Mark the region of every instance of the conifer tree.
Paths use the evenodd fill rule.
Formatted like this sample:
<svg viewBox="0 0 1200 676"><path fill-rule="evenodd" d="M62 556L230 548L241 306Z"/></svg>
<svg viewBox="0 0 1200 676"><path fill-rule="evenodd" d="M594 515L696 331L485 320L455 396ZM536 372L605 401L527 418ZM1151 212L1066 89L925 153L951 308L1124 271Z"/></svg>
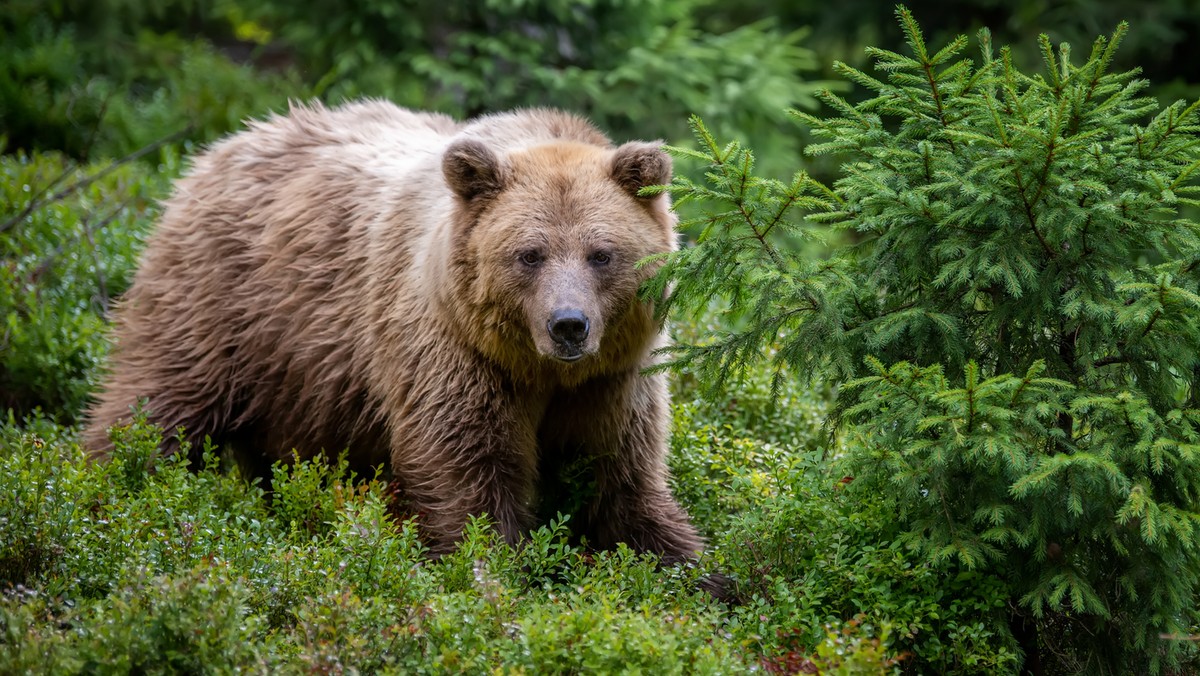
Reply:
<svg viewBox="0 0 1200 676"><path fill-rule="evenodd" d="M1200 102L1159 107L1135 72L1109 71L1126 25L1096 42L1080 66L1065 43L1056 49L1042 36L1043 70L1026 75L980 31L978 62L960 57L969 42L964 36L931 51L911 13L899 7L909 54L870 48L879 77L837 63L839 73L873 94L857 105L825 92L832 117L793 113L822 141L805 152L844 157L841 177L829 187L800 172L788 183L755 176L752 152L734 143L722 146L694 119L700 150L673 149L709 165L704 183L679 178L668 188L680 204L695 203L698 243L666 258L647 294L669 293L661 309L700 313L723 306L729 328L703 344L673 346L671 364L692 367L711 388L756 361L770 358L779 370L840 383L836 424L848 440L855 491L893 503L909 543L933 566L965 566L1000 577L1012 588L1010 627L1030 670L1139 673L1169 670L1194 657L1200 545L1200 227L1186 215L1200 205ZM794 242L816 237L846 242L816 261Z"/></svg>

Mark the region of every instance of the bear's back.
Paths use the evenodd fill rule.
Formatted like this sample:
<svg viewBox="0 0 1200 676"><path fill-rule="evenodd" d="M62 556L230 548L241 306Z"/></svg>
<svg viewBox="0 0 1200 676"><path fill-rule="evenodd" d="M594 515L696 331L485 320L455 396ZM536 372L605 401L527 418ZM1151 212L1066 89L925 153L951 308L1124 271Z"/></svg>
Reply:
<svg viewBox="0 0 1200 676"><path fill-rule="evenodd" d="M374 433L375 421L366 384L368 326L375 311L367 301L369 253L380 228L426 228L430 218L398 222L388 214L421 193L445 191L439 168L441 150L462 126L446 116L408 111L385 102L369 101L329 109L319 106L294 106L288 115L251 123L248 129L219 142L194 160L191 170L179 182L148 242L132 284L116 308L113 362L121 365L119 377L111 378L93 411L88 446L102 453L109 447L103 426L128 418L129 406L146 396L155 419L169 431L179 426L220 439L242 436L271 453L286 454L294 445L336 451ZM394 251L390 274L402 274L408 252Z"/></svg>

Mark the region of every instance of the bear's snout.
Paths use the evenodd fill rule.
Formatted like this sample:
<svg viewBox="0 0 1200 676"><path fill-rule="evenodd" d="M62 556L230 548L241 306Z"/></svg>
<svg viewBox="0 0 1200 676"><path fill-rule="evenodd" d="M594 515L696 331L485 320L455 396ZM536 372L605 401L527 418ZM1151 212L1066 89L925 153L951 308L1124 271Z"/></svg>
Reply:
<svg viewBox="0 0 1200 676"><path fill-rule="evenodd" d="M554 342L564 349L565 354L560 357L565 360L572 361L582 356L584 344L588 337L590 328L590 323L587 317L580 309L560 309L553 312L547 324L548 333Z"/></svg>

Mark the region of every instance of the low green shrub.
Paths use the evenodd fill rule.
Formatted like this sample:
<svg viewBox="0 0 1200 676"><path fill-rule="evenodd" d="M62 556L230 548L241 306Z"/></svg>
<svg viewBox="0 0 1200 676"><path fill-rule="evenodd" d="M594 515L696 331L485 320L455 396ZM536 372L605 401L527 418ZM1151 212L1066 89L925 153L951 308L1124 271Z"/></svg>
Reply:
<svg viewBox="0 0 1200 676"><path fill-rule="evenodd" d="M826 637L826 627L858 618L877 627L889 626L889 655L907 654L906 663L917 670L937 673L1010 672L1018 667L1018 652L1007 627L1009 590L1002 580L954 565L931 566L917 550L902 543L896 512L870 494L851 490L854 477L829 474L841 464L830 467L796 466L776 493L735 520L717 543L712 555L736 581L745 605L734 612L730 632L753 645L768 663L822 644Z"/></svg>
<svg viewBox="0 0 1200 676"><path fill-rule="evenodd" d="M336 526L338 513L346 506L347 502L381 490L382 486L375 482L355 482L356 477L343 453L333 462L321 454L310 460L301 461L295 458L290 465L277 464L272 467L271 494L272 511L281 526L301 540L305 540L327 534Z"/></svg>
<svg viewBox="0 0 1200 676"><path fill-rule="evenodd" d="M39 417L18 428L10 410L8 422L0 428L0 446L4 451L0 458L0 472L3 476L4 490L0 491L0 580L9 588L51 575L60 570L68 545L68 537L76 526L82 467L76 454L70 452L71 432Z"/></svg>
<svg viewBox="0 0 1200 676"><path fill-rule="evenodd" d="M763 500L786 490L794 467L804 463L815 464L840 453L839 440L831 436L825 426L829 402L825 395L792 380L778 379L764 370L754 370L727 384L725 390L703 396L693 374L685 372L673 379L674 403L670 461L674 491L702 532L711 535L726 531L731 521L745 512L760 509ZM681 326L676 332L694 335L698 330Z"/></svg>
<svg viewBox="0 0 1200 676"><path fill-rule="evenodd" d="M0 672L78 673L144 671L148 673L317 670L387 673L485 673L602 672L728 673L757 668L788 651L818 660L828 637L812 631L798 643L791 626L842 626L838 611L799 618L794 611L746 582L756 575L740 558L727 557L728 570L755 599L743 608L725 607L700 590L700 579L721 561L666 567L625 547L595 552L573 541L566 517L534 530L517 548L503 544L484 517L470 522L459 549L438 559L429 558L415 523L396 519L390 493L380 481L352 481L343 462L320 459L274 468L272 495L222 465L214 448L203 449L199 466L190 466L185 453L164 459L152 453L162 434L141 418L111 431L116 445L110 463L85 462L73 429L37 415L0 425L0 590ZM881 668L893 658L893 649L866 630L846 639L849 658ZM749 515L781 498L716 481L709 489L719 502L744 504ZM762 615L779 627L754 620L760 638L751 640L750 618ZM726 490L743 493L737 500L723 496ZM681 440L683 453L698 453Z"/></svg>
<svg viewBox="0 0 1200 676"><path fill-rule="evenodd" d="M112 302L129 284L142 240L157 212L156 200L164 196L169 179L178 171L180 160L172 150L163 149L158 171L137 163L78 165L58 154L0 156L0 296L0 410L11 408L23 414L39 407L67 421L77 418L94 386L92 379L107 348L105 314Z"/></svg>
<svg viewBox="0 0 1200 676"><path fill-rule="evenodd" d="M173 575L152 575L144 571L137 571L101 603L94 604L79 626L79 656L82 672L166 674L183 673L235 673L256 666L258 655L252 640L258 633L259 619L248 612L249 590L228 568L216 562Z"/></svg>

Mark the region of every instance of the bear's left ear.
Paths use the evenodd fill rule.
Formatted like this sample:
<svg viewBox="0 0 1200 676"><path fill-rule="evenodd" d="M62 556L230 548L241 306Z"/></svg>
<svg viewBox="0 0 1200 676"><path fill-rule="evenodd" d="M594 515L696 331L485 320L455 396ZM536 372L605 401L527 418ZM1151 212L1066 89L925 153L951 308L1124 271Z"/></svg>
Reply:
<svg viewBox="0 0 1200 676"><path fill-rule="evenodd" d="M637 197L639 190L647 186L668 184L671 180L672 172L672 162L670 156L663 151L660 143L652 143L635 141L621 145L615 152L612 162L612 177L620 186L630 194Z"/></svg>
<svg viewBox="0 0 1200 676"><path fill-rule="evenodd" d="M485 145L479 141L471 139L462 139L452 143L444 152L442 164L443 174L448 185L458 196L467 201L482 197L491 197L503 189L507 180L507 168L497 156Z"/></svg>

